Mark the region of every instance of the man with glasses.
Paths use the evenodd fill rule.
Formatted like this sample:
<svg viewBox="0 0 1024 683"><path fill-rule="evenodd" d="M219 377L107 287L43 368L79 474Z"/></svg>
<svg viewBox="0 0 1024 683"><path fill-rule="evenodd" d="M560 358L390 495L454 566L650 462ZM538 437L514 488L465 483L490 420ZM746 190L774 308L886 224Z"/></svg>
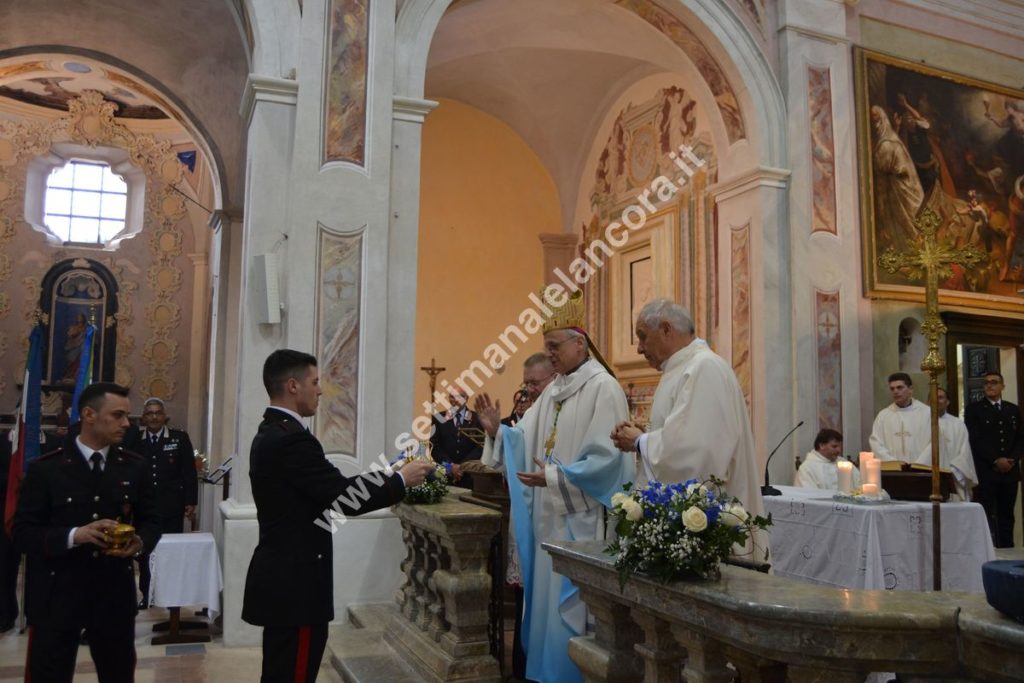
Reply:
<svg viewBox="0 0 1024 683"><path fill-rule="evenodd" d="M566 683L583 680L568 656L568 639L586 634L587 610L574 587L553 572L551 556L540 548L543 542L554 540L604 540L604 508L635 474L632 464L611 442L611 429L628 415L626 396L616 379L607 371L581 326L584 315L582 292L553 297L550 286L544 295L552 310L543 326L545 352L557 374L516 427L500 426L499 406L485 393L478 396L474 405L487 436L482 462L504 469L509 482L512 525L521 568L524 596L522 640L526 658L526 680Z"/></svg>
<svg viewBox="0 0 1024 683"><path fill-rule="evenodd" d="M157 509L160 516L162 533L184 533L184 517L194 519L198 496L198 484L195 466L195 453L188 434L182 430L168 428L169 419L163 400L153 397L145 401L141 420L142 428L134 431L126 441L126 448L145 457L152 486L156 492ZM148 609L149 591L151 581L148 554L138 557L139 567L139 583L142 597L139 603L139 609Z"/></svg>
<svg viewBox="0 0 1024 683"><path fill-rule="evenodd" d="M1019 482L1019 462L1024 452L1024 431L1019 410L1015 404L1002 399L1004 377L996 371L985 374L984 398L966 406L964 419L979 481L977 499L985 509L994 543L997 548L1013 547L1014 510Z"/></svg>

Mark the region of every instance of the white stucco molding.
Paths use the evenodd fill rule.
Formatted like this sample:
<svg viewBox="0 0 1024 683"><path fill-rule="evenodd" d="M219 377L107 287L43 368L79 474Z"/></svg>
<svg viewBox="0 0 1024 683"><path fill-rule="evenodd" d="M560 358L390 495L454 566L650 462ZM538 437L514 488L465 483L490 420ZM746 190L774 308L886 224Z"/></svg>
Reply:
<svg viewBox="0 0 1024 683"><path fill-rule="evenodd" d="M727 54L749 93L751 106L742 110L746 121L755 120L758 133L758 163L764 167L784 168L788 166L787 117L785 100L782 91L769 62L747 27L726 3L716 0L677 0L704 23L718 41L721 49ZM733 83L733 88L740 91L740 84Z"/></svg>
<svg viewBox="0 0 1024 683"><path fill-rule="evenodd" d="M405 121L413 123L422 123L428 114L440 104L436 101L419 98L396 95L393 98L393 119L397 121Z"/></svg>
<svg viewBox="0 0 1024 683"><path fill-rule="evenodd" d="M256 73L274 74L279 77L291 76L298 67L301 32L301 2L283 2L279 0L235 0L231 5L239 4L246 17L236 17L239 22L248 23L252 33L253 45L249 46L251 51L249 68ZM244 34L244 25L237 28Z"/></svg>
<svg viewBox="0 0 1024 683"><path fill-rule="evenodd" d="M223 519L244 521L257 519L257 510L254 503L240 503L232 496L228 499L220 502L218 507L221 512Z"/></svg>
<svg viewBox="0 0 1024 683"><path fill-rule="evenodd" d="M727 179L710 186L708 191L718 203L747 193L752 190L764 187L783 189L787 187L791 173L788 169L768 167L759 167L747 173Z"/></svg>
<svg viewBox="0 0 1024 683"><path fill-rule="evenodd" d="M266 76L252 73L248 76L240 107L240 114L247 126L251 123L253 111L257 102L270 102L295 106L298 98L298 83L292 80Z"/></svg>

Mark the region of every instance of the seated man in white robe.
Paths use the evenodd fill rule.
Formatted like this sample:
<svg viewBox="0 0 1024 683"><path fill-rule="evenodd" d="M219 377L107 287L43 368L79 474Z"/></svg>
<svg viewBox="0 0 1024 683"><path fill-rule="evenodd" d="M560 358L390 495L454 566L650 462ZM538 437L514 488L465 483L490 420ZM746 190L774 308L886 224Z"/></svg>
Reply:
<svg viewBox="0 0 1024 683"><path fill-rule="evenodd" d="M500 423L499 407L486 393L477 396L474 406L487 436L481 462L504 469L509 483L512 527L519 556L524 593L522 641L526 657L526 679L543 683L580 683L583 677L568 655L568 639L586 634L587 610L575 587L565 578L553 572L551 556L540 548L544 541L605 539L604 512L612 497L636 476L633 465L613 444L609 436L614 425L628 417L627 401L621 386L599 361L600 357L581 328L584 313L582 292L577 292L544 322L544 348L557 375L513 428Z"/></svg>
<svg viewBox="0 0 1024 683"><path fill-rule="evenodd" d="M930 448L930 407L914 398L911 378L905 373L899 372L888 376L888 384L893 403L881 410L876 417L869 440L871 449L879 460L894 460L911 463L916 461L920 453Z"/></svg>
<svg viewBox="0 0 1024 683"><path fill-rule="evenodd" d="M806 455L797 472L794 479L794 486L806 488L821 489L834 491L838 490L838 462L847 460L842 457L842 434L835 429L821 429L815 438L813 450ZM857 489L860 485L860 478L858 468L852 467L853 487Z"/></svg>
<svg viewBox="0 0 1024 683"><path fill-rule="evenodd" d="M638 485L653 479L666 483L684 482L692 478L704 481L713 475L724 482L725 492L739 500L751 514L764 515L764 508L758 481L760 468L755 455L752 432L742 391L730 364L712 351L704 340L696 337L692 319L684 307L664 299L657 299L642 307L636 322L637 349L650 365L663 373L653 398L649 429L645 432L641 425L622 421L611 436L617 447L626 452L639 452ZM767 533L756 538L757 555L747 559L762 561L767 549Z"/></svg>
<svg viewBox="0 0 1024 683"><path fill-rule="evenodd" d="M979 484L965 423L957 417L949 414L947 410L949 401L945 390L939 386L937 393L938 398L940 438L940 468L952 470L956 485L957 492L951 495L950 499L970 501L972 489ZM930 443L928 448L919 455L917 463L931 466L931 451Z"/></svg>

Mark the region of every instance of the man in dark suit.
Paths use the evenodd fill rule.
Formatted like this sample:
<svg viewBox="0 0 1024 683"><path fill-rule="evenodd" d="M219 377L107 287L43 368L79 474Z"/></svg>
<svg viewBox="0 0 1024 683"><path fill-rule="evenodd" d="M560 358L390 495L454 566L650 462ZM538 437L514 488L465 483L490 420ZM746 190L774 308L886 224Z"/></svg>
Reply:
<svg viewBox="0 0 1024 683"><path fill-rule="evenodd" d="M483 431L478 418L467 406L467 396L459 389L451 386L448 390L450 409L444 417L433 416L431 441L432 457L438 462L449 462L456 466L470 460L479 460L482 454ZM459 486L472 488L471 475L461 473L460 469L454 468ZM475 431L480 440L479 444L469 434Z"/></svg>
<svg viewBox="0 0 1024 683"><path fill-rule="evenodd" d="M995 547L1013 547L1014 511L1019 483L1020 460L1024 453L1024 428L1018 406L1002 399L1004 380L999 372L985 374L984 398L966 406L964 418L979 480L976 497L985 509Z"/></svg>
<svg viewBox="0 0 1024 683"><path fill-rule="evenodd" d="M81 630L88 629L91 653L100 683L125 683L134 679L136 590L130 557L153 549L161 536L152 485L143 459L119 446L129 428L128 390L113 383L95 383L84 389L79 399L81 434L66 441L63 447L30 463L20 493L13 524L14 541L28 556L26 577L29 632L26 681L72 682ZM118 525L117 519L134 525L136 533L124 548L112 549L106 534Z"/></svg>
<svg viewBox="0 0 1024 683"><path fill-rule="evenodd" d="M250 450L250 477L259 526L259 540L248 570L242 613L245 622L264 627L262 683L315 681L326 642L328 622L334 618L331 509L347 515L358 515L401 502L407 487L418 486L435 467L431 462L411 462L398 473L379 471L347 479L327 461L322 446L303 424L303 418L315 415L321 393L315 356L292 350L279 350L271 354L264 363L263 380L271 401Z"/></svg>
<svg viewBox="0 0 1024 683"><path fill-rule="evenodd" d="M126 448L143 456L147 461L152 477L151 481L156 492L157 508L162 520L161 528L163 534L184 533L183 517L193 519L198 498L198 483L195 465L195 453L188 434L182 430L168 428L169 419L162 399L153 397L146 400L142 414L142 429L131 430L125 444ZM139 609L148 609L149 590L151 581L148 555L141 555L137 558L139 566L141 599Z"/></svg>

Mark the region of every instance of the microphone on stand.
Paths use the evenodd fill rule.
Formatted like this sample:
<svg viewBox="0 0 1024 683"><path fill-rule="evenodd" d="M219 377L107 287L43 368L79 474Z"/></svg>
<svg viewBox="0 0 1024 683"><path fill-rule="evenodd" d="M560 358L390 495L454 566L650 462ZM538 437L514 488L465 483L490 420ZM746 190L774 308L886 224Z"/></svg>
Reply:
<svg viewBox="0 0 1024 683"><path fill-rule="evenodd" d="M779 449L786 440L798 429L805 423L802 419L795 427L790 430L770 453L766 462L764 476L764 484L761 488L761 492L762 496L775 496L782 495L781 491L771 486L769 479L769 471L768 467L772 457Z"/></svg>

